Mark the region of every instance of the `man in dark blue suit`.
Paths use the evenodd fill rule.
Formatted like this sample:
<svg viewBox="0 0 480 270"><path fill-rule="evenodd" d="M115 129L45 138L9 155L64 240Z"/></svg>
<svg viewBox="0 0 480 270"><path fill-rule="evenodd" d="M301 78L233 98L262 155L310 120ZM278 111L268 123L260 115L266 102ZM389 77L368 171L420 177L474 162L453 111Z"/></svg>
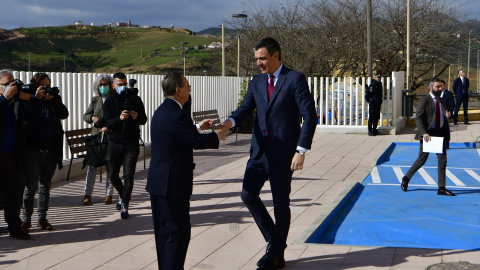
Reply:
<svg viewBox="0 0 480 270"><path fill-rule="evenodd" d="M452 92L447 89L446 88L446 84L444 80L441 80L441 81L443 85L443 90L441 94L441 98L443 98L445 102L445 105L446 111L452 113L454 110L455 103L454 100L454 96Z"/></svg>
<svg viewBox="0 0 480 270"><path fill-rule="evenodd" d="M257 75L252 79L243 103L221 127L226 128L231 128L243 121L256 109L256 115L251 142L250 158L245 172L241 198L251 213L268 244L266 253L258 262L259 269L280 269L285 267L284 252L290 225L291 216L289 207L292 175L293 171L302 170L306 152L311 146L317 122L314 100L304 75L288 68L282 64L280 45L275 39L268 37L259 41L254 48L257 64L263 74ZM259 196L260 190L269 178L273 199L275 223ZM304 119L301 127L301 118Z"/></svg>
<svg viewBox="0 0 480 270"><path fill-rule="evenodd" d="M193 186L193 170L195 166L193 162L193 149L218 148L220 139L225 141L225 131L215 130L216 133L200 134L192 121L190 110L190 86L186 78L179 71L167 74L162 83L165 100L154 113L151 124L151 161L149 169L146 190L150 193L158 263L159 270L172 270L183 269L184 264L191 233L189 210L190 204L189 202ZM212 125L213 121L202 121L202 130Z"/></svg>
<svg viewBox="0 0 480 270"><path fill-rule="evenodd" d="M468 119L468 97L469 83L469 79L465 77L465 71L463 70L459 70L459 76L458 78L454 80L453 87L453 91L455 94L455 98L456 100L454 116L453 115L454 121L454 125L457 125L458 117L458 112L460 108L461 105L463 105L464 115L464 124L469 125L470 125Z"/></svg>

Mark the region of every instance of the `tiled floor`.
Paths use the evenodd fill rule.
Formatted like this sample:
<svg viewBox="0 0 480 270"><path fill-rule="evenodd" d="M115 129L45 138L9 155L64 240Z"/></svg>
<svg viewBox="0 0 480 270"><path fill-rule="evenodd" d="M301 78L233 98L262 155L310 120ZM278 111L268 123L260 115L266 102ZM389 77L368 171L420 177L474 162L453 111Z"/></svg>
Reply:
<svg viewBox="0 0 480 270"><path fill-rule="evenodd" d="M31 232L33 240L21 241L4 235L0 237L0 269L116 269L157 269L149 196L144 189L146 182L146 171L141 160L137 165L136 181L130 210L131 219L121 220L115 206L103 204L103 183L97 183L91 206L82 206L84 180L81 176L68 182L55 183L52 192L51 205L48 218L56 229L47 233L34 227ZM413 128L407 128L399 135L377 136L319 133L315 135L313 147L307 154L304 170L295 173L291 192L292 219L286 254L286 269L422 269L435 263L465 261L480 264L480 251L417 249L329 245L293 244L296 240L343 191L350 184L363 179L374 161L391 142L413 142ZM185 265L185 269L255 269L257 261L264 253L265 243L261 234L240 198L241 185L249 148L249 135L239 135L239 141L235 142L235 136L229 136L218 151L210 150L196 151L196 162L194 194L191 201L192 236ZM470 126L452 126L452 142L474 142L480 135L480 122L472 122ZM271 211L272 207L270 188L267 182L261 196ZM2 211L0 227L4 227Z"/></svg>

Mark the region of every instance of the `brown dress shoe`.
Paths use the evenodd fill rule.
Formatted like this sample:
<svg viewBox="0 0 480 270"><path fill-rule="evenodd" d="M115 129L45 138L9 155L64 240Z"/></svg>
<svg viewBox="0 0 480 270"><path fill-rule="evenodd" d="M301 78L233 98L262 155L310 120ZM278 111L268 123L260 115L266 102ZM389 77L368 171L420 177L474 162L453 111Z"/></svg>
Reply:
<svg viewBox="0 0 480 270"><path fill-rule="evenodd" d="M90 205L91 203L91 196L87 195L86 194L83 200L83 205Z"/></svg>
<svg viewBox="0 0 480 270"><path fill-rule="evenodd" d="M53 226L49 223L47 219L41 219L39 220L38 221L37 226L41 228L43 230L53 230Z"/></svg>
<svg viewBox="0 0 480 270"><path fill-rule="evenodd" d="M22 222L21 226L21 230L26 233L28 233L31 227L32 227L31 224L31 220L27 220L27 221Z"/></svg>
<svg viewBox="0 0 480 270"><path fill-rule="evenodd" d="M106 196L105 203L105 205L109 205L113 203L113 199L112 196Z"/></svg>

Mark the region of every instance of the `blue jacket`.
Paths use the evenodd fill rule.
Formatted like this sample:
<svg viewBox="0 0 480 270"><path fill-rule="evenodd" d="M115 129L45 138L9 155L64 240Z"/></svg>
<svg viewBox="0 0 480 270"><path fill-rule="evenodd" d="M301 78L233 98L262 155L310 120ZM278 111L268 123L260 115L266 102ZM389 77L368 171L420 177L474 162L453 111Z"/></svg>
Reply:
<svg viewBox="0 0 480 270"><path fill-rule="evenodd" d="M310 150L317 123L317 118L313 96L310 92L308 86L305 76L300 73L283 66L277 80L270 102L268 99L268 80L266 74L255 75L249 86L244 100L242 104L231 116L237 125L247 118L255 108L256 113L251 143L250 157L254 159L259 155L262 145L267 140L272 151L272 156L276 161L289 166L294 155L297 145ZM303 124L301 127L301 118L303 118Z"/></svg>
<svg viewBox="0 0 480 270"><path fill-rule="evenodd" d="M454 96L452 92L448 90L445 90L442 97L445 102L445 109L449 111L453 114L454 110L455 103L454 98Z"/></svg>
<svg viewBox="0 0 480 270"><path fill-rule="evenodd" d="M219 148L219 140L216 133L200 134L197 130L193 122L189 113L189 104L182 110L178 104L173 100L166 98L153 115L151 123L151 161L147 181L146 190L153 195L168 197L188 197L192 195L193 181L193 171L194 167L193 158L193 149Z"/></svg>

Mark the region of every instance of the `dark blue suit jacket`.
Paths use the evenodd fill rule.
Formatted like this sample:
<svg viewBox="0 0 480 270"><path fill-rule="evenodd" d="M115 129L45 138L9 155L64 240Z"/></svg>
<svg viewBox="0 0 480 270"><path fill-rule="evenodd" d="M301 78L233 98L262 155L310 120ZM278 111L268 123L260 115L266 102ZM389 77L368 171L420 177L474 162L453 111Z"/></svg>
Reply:
<svg viewBox="0 0 480 270"><path fill-rule="evenodd" d="M193 149L219 148L219 140L217 134L213 133L207 134L200 134L193 123L191 117L186 110L182 110L178 104L172 99L166 98L155 112L151 122L151 161L147 181L146 190L153 195L169 197L188 197L192 195L194 161L193 160Z"/></svg>
<svg viewBox="0 0 480 270"><path fill-rule="evenodd" d="M454 96L452 92L448 90L445 90L442 97L445 102L445 109L451 112L452 113L454 112L454 108L455 104L454 100Z"/></svg>
<svg viewBox="0 0 480 270"><path fill-rule="evenodd" d="M309 90L305 76L300 73L283 66L275 86L270 102L268 100L268 81L266 73L254 76L248 88L248 91L242 104L231 116L237 125L249 116L252 111L256 108L256 115L251 143L251 158L255 159L259 155L262 144L267 138L273 152L272 155L278 162L290 164L296 149L297 145L310 150L317 123L317 117L313 97ZM303 117L303 126L300 125L301 117Z"/></svg>
<svg viewBox="0 0 480 270"><path fill-rule="evenodd" d="M453 91L455 94L455 98L457 101L458 102L462 99L463 93L463 87L462 82L460 77L458 77L458 78L454 80L453 87ZM465 77L464 79L465 79L466 94L468 95L469 83L469 79Z"/></svg>

